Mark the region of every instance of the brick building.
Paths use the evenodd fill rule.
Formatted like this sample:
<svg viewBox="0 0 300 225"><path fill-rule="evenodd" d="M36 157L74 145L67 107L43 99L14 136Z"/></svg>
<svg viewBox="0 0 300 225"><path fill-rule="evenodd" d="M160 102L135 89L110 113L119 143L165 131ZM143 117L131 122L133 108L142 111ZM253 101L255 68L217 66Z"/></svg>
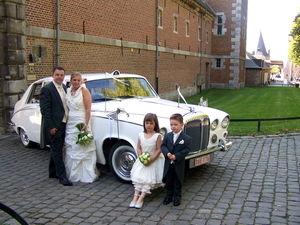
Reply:
<svg viewBox="0 0 300 225"><path fill-rule="evenodd" d="M1 75L0 80L1 87L0 94L0 134L6 131L5 123L10 120L14 104L21 96L29 83L37 79L51 75L52 68L57 65L63 66L68 74L78 70L82 73L109 72L116 70L126 73L134 73L144 75L154 87L162 98L173 99L177 97L176 89L179 85L184 96L194 95L203 89L214 87L236 89L244 87L245 79L245 61L247 10L248 0L226 0L222 1L206 0L149 0L145 1L131 0L98 1L90 0L0 0L1 29L0 66Z"/></svg>
<svg viewBox="0 0 300 225"><path fill-rule="evenodd" d="M245 87L245 62L246 52L247 22L248 0L227 0L223 1L207 0L210 5L216 12L212 33L212 57L210 66L210 76L208 77L210 85L209 87L217 88L238 89Z"/></svg>

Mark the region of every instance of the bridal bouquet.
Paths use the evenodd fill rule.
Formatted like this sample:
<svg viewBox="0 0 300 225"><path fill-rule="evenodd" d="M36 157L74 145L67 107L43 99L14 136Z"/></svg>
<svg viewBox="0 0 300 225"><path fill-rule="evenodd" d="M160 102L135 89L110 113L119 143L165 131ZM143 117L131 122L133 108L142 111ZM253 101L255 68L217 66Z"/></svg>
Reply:
<svg viewBox="0 0 300 225"><path fill-rule="evenodd" d="M76 144L84 145L84 146L89 144L93 139L93 137L90 133L83 131L80 130L86 125L84 123L80 123L76 125L76 128L82 133L78 134L78 135L77 139Z"/></svg>
<svg viewBox="0 0 300 225"><path fill-rule="evenodd" d="M143 152L140 156L139 154L139 160L142 162L140 163L146 164L150 162L150 153L148 152Z"/></svg>

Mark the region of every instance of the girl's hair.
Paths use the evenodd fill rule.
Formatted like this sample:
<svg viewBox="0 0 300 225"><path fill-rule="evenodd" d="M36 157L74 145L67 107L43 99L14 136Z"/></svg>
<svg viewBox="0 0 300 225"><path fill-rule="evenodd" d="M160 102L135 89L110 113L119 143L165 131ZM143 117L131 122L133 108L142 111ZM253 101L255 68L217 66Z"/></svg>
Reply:
<svg viewBox="0 0 300 225"><path fill-rule="evenodd" d="M79 76L80 76L81 79L82 77L80 72L74 72L71 76L71 81L74 77Z"/></svg>
<svg viewBox="0 0 300 225"><path fill-rule="evenodd" d="M155 124L154 131L158 133L159 133L160 130L159 127L158 119L156 115L157 114L149 113L145 115L143 123L144 131L144 133L147 133L147 131L145 127L145 125L146 121L150 121L149 122L153 121Z"/></svg>

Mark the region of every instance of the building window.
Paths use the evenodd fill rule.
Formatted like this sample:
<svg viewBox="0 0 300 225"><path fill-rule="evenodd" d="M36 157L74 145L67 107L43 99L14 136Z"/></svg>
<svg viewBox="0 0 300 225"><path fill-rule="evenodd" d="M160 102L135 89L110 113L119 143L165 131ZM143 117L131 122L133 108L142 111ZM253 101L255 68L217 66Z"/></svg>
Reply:
<svg viewBox="0 0 300 225"><path fill-rule="evenodd" d="M242 38L245 39L246 39L246 28L244 27L246 27L245 23L246 25L246 19L247 18L243 17L242 26Z"/></svg>
<svg viewBox="0 0 300 225"><path fill-rule="evenodd" d="M198 28L198 41L201 41L202 37L202 29L200 25Z"/></svg>
<svg viewBox="0 0 300 225"><path fill-rule="evenodd" d="M160 28L164 27L162 25L162 11L163 11L161 7L159 7L158 12L158 27Z"/></svg>
<svg viewBox="0 0 300 225"><path fill-rule="evenodd" d="M186 37L189 37L190 35L190 21L188 20L186 20Z"/></svg>
<svg viewBox="0 0 300 225"><path fill-rule="evenodd" d="M223 21L222 15L218 15L217 18L217 35L222 35Z"/></svg>
<svg viewBox="0 0 300 225"><path fill-rule="evenodd" d="M206 43L208 43L209 39L208 29L207 31L206 29Z"/></svg>
<svg viewBox="0 0 300 225"><path fill-rule="evenodd" d="M178 15L174 14L174 28L173 32L176 33L178 33Z"/></svg>
<svg viewBox="0 0 300 225"><path fill-rule="evenodd" d="M221 36L219 35L224 35L227 29L225 27L225 14L223 13L217 13L217 17L215 19L215 26L213 30L213 33L216 35Z"/></svg>
<svg viewBox="0 0 300 225"><path fill-rule="evenodd" d="M216 60L216 68L221 68L221 60L222 59L218 58Z"/></svg>

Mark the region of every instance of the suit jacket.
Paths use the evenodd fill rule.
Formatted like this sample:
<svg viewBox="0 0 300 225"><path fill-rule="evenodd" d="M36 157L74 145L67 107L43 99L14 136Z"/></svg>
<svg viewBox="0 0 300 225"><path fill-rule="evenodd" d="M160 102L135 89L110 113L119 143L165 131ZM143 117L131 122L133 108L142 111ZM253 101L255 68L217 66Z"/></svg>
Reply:
<svg viewBox="0 0 300 225"><path fill-rule="evenodd" d="M62 122L65 112L64 108L63 103L55 85L53 82L52 82L45 86L41 89L40 98L40 110L42 115L41 134L41 148L50 143L51 137L49 130L53 129L54 128L59 128ZM63 87L66 92L66 87L63 83L62 85Z"/></svg>
<svg viewBox="0 0 300 225"><path fill-rule="evenodd" d="M170 153L175 155L177 159L173 162L174 164L176 173L182 184L184 179L185 158L186 156L189 152L190 151L191 137L182 132L180 134L177 139L175 143L173 143L173 132L172 132L165 134L161 147L162 152L165 157L164 173L163 176L164 178L167 173L169 169L171 161L167 156L167 153L171 152Z"/></svg>

